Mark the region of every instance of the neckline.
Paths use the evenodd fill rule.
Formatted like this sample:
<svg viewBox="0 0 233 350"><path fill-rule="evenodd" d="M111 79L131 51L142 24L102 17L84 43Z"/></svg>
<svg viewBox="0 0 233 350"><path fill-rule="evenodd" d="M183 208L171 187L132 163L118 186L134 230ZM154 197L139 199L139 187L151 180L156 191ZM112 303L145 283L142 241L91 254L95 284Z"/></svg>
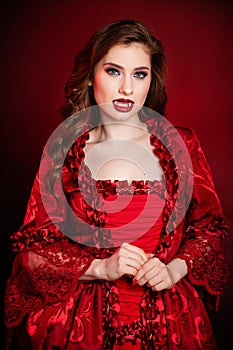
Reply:
<svg viewBox="0 0 233 350"><path fill-rule="evenodd" d="M147 188L157 186L164 187L166 186L166 182L164 176L161 180L157 179L133 179L130 184L127 179L96 179L93 175L91 170L85 162L85 159L86 155L84 149L86 145L86 141L89 139L90 135L90 130L87 130L84 135L81 136L82 141L80 144L80 146L82 150L82 166L89 175L92 181L96 184L105 185L105 184L113 186L120 186L122 189L125 185L125 187L130 189ZM154 142L154 138L150 130L148 130L150 141L150 143L153 148L152 152L153 152L155 156L155 150L156 146ZM149 129L148 126L147 124L147 129Z"/></svg>
<svg viewBox="0 0 233 350"><path fill-rule="evenodd" d="M94 183L105 184L110 184L113 186L117 186L131 188L135 188L146 187L144 188L150 187L155 185L164 184L164 181L162 180L156 180L158 179L151 180L145 179L147 180L141 180L133 179L130 184L127 179L113 179L115 180L109 179L96 179L92 177L92 179L96 182Z"/></svg>
<svg viewBox="0 0 233 350"><path fill-rule="evenodd" d="M165 183L161 180L134 180L129 184L127 180L115 180L113 181L109 180L94 180L95 182L96 189L98 193L102 193L103 196L106 197L110 195L116 196L117 195L127 194L132 195L147 195L148 193L153 194L153 193L158 195L162 198L164 198L164 194L166 189Z"/></svg>
<svg viewBox="0 0 233 350"><path fill-rule="evenodd" d="M92 177L93 180L97 183L104 183L120 185L126 185L126 187L130 187L139 185L144 186L150 185L153 184L163 184L164 182L163 180L159 180L155 179L151 180L145 179L147 180L139 179L133 179L130 184L127 179L113 179L115 180L107 179L95 179Z"/></svg>

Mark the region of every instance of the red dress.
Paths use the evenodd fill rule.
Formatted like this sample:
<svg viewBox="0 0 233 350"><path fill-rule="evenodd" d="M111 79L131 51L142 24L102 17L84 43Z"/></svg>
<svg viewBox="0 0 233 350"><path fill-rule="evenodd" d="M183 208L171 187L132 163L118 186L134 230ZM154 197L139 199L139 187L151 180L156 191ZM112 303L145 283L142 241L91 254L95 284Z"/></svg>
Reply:
<svg viewBox="0 0 233 350"><path fill-rule="evenodd" d="M162 181L152 181L149 185L145 186L144 181L133 181L130 187L126 181L116 181L112 183L108 180L98 180L99 191L104 195L105 202L102 208L107 214L107 224L104 226L111 229L111 234L114 235L114 242L119 238L124 237L125 241L143 249L147 253L154 253L159 242L161 232L163 228L162 211L165 202L164 195L164 187ZM140 324L140 306L143 294L145 293L145 287L137 285L132 286L132 278L127 277L123 277L113 282L117 285L119 296L119 311L117 317L119 323L117 331L120 333L122 328L126 327L133 330L131 324L136 323ZM126 341L129 348L128 340L134 339L134 330L122 339ZM106 193L104 189L110 185L114 189L110 194ZM136 344L134 348L140 347Z"/></svg>
<svg viewBox="0 0 233 350"><path fill-rule="evenodd" d="M130 237L149 251L153 251L160 260L166 264L174 258L184 259L188 267L188 274L169 290L154 293L147 285L142 288L135 287L131 313L133 318L126 312L128 300L128 289L133 290L128 282L100 281L83 282L79 280L95 258L106 258L112 255L117 247L105 245L109 240L122 241L121 235L115 231L112 236L108 226L118 219L120 225L126 214L115 218L106 214L101 196L96 196L96 189L109 200L115 192L116 186L112 183L94 182L86 168L81 169L80 165L84 158L83 148L88 137L89 124L84 127L87 132L77 139L69 151L62 169L63 187L59 194L60 202L48 195L53 211L49 217L44 207L46 200L42 202L41 179L37 176L34 183L23 224L19 231L12 235L12 247L16 255L11 275L7 283L5 302L5 320L8 331L5 349L14 349L51 350L55 348L61 350L109 350L122 343L129 337L128 341L133 344L140 343L141 350L186 350L214 350L216 346L206 307L216 307L229 276L229 269L224 257L222 241L228 233L228 226L225 220L220 203L213 184L211 172L194 131L190 129L177 128L189 152L192 163L192 169L186 166L178 138L174 131L162 125L162 121L144 117L151 136L151 143L164 171L164 182L147 184L138 182L133 185L136 192L132 198L132 204L138 209L142 205L141 200L154 197L154 204L148 209L149 216L163 194L165 201L159 221L146 232L143 238L136 237L129 233ZM173 215L175 220L183 209L189 185L194 180L192 195L188 210L180 223L176 225L169 220ZM165 144L170 146L178 156L175 164ZM63 192L76 217L70 217L69 209L62 197ZM81 198L80 191L88 192L89 203ZM68 226L73 233L72 239L63 233ZM160 140L155 135L157 130L161 130ZM127 216L131 213L131 205L127 209ZM139 221L138 226L143 229L144 223ZM48 167L52 171L54 166L52 162ZM125 185L118 183L124 192ZM79 220L81 216L88 225ZM152 188L147 198L148 187ZM176 170L180 168L180 179ZM127 197L119 194L122 199Z"/></svg>

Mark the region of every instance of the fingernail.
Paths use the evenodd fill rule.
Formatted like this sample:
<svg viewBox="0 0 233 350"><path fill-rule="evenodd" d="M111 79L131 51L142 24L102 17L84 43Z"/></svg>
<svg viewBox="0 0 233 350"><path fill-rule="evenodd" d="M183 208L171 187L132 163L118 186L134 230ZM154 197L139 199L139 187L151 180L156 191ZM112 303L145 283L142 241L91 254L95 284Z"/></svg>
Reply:
<svg viewBox="0 0 233 350"><path fill-rule="evenodd" d="M138 282L138 281L135 277L132 282L132 286L135 286Z"/></svg>

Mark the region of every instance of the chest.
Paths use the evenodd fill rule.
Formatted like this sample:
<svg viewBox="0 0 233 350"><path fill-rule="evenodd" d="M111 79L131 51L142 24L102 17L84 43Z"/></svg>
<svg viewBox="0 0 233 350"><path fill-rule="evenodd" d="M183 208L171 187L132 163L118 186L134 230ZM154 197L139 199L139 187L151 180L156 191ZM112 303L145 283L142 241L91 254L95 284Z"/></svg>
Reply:
<svg viewBox="0 0 233 350"><path fill-rule="evenodd" d="M104 142L97 144L86 144L85 149L85 163L89 168L92 174L93 178L98 179L115 181L113 180L126 180L130 183L134 180L161 180L163 175L163 170L159 162L159 158L154 155L152 146L147 142L138 142L126 140L115 140L113 141Z"/></svg>

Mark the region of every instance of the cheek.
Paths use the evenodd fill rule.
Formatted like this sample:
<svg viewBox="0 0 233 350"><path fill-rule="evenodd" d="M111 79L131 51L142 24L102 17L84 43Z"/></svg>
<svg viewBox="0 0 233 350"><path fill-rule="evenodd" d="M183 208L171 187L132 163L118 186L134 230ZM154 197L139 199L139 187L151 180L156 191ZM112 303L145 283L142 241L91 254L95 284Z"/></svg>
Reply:
<svg viewBox="0 0 233 350"><path fill-rule="evenodd" d="M107 77L99 79L98 76L97 76L95 80L93 82L93 86L95 99L98 104L98 102L102 103L106 103L110 102L115 98L117 89L117 84L116 80L112 80Z"/></svg>
<svg viewBox="0 0 233 350"><path fill-rule="evenodd" d="M93 79L93 83L94 95L97 96L101 95L103 90L104 82L104 80L102 76L97 72L94 77Z"/></svg>
<svg viewBox="0 0 233 350"><path fill-rule="evenodd" d="M146 93L147 95L150 89L151 84L151 80L151 79L147 81L149 82L147 82L145 90L146 90Z"/></svg>
<svg viewBox="0 0 233 350"><path fill-rule="evenodd" d="M99 82L98 78L93 81L93 85L94 95L97 102L98 98L102 95L102 89L100 81Z"/></svg>
<svg viewBox="0 0 233 350"><path fill-rule="evenodd" d="M150 87L150 83L149 83L145 85L141 87L141 88L138 92L139 99L141 96L141 100L144 101L145 101L146 98L148 94Z"/></svg>
<svg viewBox="0 0 233 350"><path fill-rule="evenodd" d="M109 85L108 80L102 77L97 75L95 78L93 83L94 95L96 99L97 100L101 98L107 97L109 89Z"/></svg>

